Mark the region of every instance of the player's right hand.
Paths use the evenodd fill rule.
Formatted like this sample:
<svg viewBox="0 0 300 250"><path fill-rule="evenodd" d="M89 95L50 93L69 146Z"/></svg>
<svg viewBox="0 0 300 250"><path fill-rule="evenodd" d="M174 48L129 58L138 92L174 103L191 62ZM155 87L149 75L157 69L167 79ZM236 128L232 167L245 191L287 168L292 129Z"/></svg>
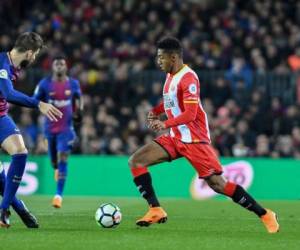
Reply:
<svg viewBox="0 0 300 250"><path fill-rule="evenodd" d="M62 118L63 115L61 111L56 108L56 107L51 104L40 101L38 106L41 113L42 113L48 117L50 121L58 121L58 119Z"/></svg>
<svg viewBox="0 0 300 250"><path fill-rule="evenodd" d="M78 111L76 112L74 112L72 116L73 122L77 124L81 123L82 121L82 112Z"/></svg>
<svg viewBox="0 0 300 250"><path fill-rule="evenodd" d="M157 120L152 121L149 126L149 128L156 132L162 131L162 130L166 129L165 123L164 122L157 119Z"/></svg>
<svg viewBox="0 0 300 250"><path fill-rule="evenodd" d="M157 120L159 119L157 115L156 115L151 111L149 111L147 117L147 123L149 128L151 128L153 121Z"/></svg>
<svg viewBox="0 0 300 250"><path fill-rule="evenodd" d="M151 121L159 119L158 118L157 114L156 116L152 111L149 111L147 117L147 121L150 122Z"/></svg>

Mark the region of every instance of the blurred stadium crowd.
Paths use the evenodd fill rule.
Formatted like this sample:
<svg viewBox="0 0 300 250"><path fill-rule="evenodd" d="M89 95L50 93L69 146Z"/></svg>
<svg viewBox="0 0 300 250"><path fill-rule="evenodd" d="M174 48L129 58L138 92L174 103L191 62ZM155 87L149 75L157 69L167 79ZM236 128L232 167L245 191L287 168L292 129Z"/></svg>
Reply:
<svg viewBox="0 0 300 250"><path fill-rule="evenodd" d="M294 88L295 98L288 101L282 99L282 95L270 96L267 88L262 88L254 80L255 75L262 75L272 72L275 76L296 74L300 67L300 1L268 0L193 1L159 0L118 0L29 1L2 0L0 6L1 24L0 45L1 50L8 50L18 33L31 29L41 34L46 41L49 49L41 55L33 70L21 73L17 88L31 94L40 77L50 74L52 57L62 53L67 56L71 75L79 79L84 93L85 110L82 124L76 127L80 138L74 152L89 154L131 154L141 145L153 139L154 135L145 124L145 117L148 110L161 99L163 76L155 70L155 44L160 37L171 34L177 36L183 43L185 62L199 72L200 82L202 79L201 71L224 72L208 82L202 81L201 95L204 108L208 114L212 140L220 155L231 156L245 156L300 157L300 116L295 84ZM11 106L11 114L17 120L31 152L41 154L46 152L41 131L42 118L34 111ZM132 77L145 72L152 74L154 80Z"/></svg>

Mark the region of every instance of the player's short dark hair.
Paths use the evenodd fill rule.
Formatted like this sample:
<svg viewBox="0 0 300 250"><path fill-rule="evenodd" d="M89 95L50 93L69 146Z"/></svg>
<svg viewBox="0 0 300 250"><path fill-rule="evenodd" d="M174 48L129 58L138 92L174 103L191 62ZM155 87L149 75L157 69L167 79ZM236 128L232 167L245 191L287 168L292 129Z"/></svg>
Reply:
<svg viewBox="0 0 300 250"><path fill-rule="evenodd" d="M169 53L176 53L180 55L181 57L183 51L182 46L180 42L177 38L169 36L167 36L158 41L157 46L158 49L161 49Z"/></svg>
<svg viewBox="0 0 300 250"><path fill-rule="evenodd" d="M37 51L38 49L42 49L44 47L44 43L43 40L40 35L34 32L27 32L20 34L17 39L14 46L15 49L20 52L24 52L28 50Z"/></svg>
<svg viewBox="0 0 300 250"><path fill-rule="evenodd" d="M55 55L57 56L53 57L52 61L55 62L53 61L60 60L65 60L66 61L67 60L65 55Z"/></svg>

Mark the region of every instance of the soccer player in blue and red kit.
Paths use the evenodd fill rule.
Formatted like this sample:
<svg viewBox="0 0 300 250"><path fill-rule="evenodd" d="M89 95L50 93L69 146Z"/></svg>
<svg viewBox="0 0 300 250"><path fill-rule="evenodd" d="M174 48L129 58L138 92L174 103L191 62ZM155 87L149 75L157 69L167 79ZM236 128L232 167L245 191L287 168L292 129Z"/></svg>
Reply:
<svg viewBox="0 0 300 250"><path fill-rule="evenodd" d="M56 193L52 201L52 205L56 208L60 208L62 205L62 196L65 184L67 173L67 162L68 156L71 150L76 136L74 131L73 122L74 121L80 122L83 106L79 81L68 76L67 73L67 65L64 56L54 58L52 65L52 75L45 78L40 81L35 91L34 95L36 99L50 103L57 107L63 114L63 118L56 122L46 119L44 127L44 133L48 143L48 151L53 167L55 170L55 179L57 182L57 186Z"/></svg>
<svg viewBox="0 0 300 250"><path fill-rule="evenodd" d="M24 141L20 132L13 120L8 115L8 103L13 103L22 106L32 108L37 108L51 120L56 121L62 117L62 113L51 104L39 101L18 91L13 88L13 83L16 79L18 70L29 65L33 62L43 46L43 40L37 33L31 32L27 32L20 35L17 39L14 46L11 51L0 53L0 142L1 148L11 156L11 163L6 177L2 167L0 170L0 193L3 197L0 206L0 226L7 228L11 225L9 220L10 214L9 208L11 204L13 208L21 218L26 226L30 228L38 228L38 223L35 217L28 211L23 202L17 199L15 195L22 179L25 168L27 156L27 150L25 146Z"/></svg>

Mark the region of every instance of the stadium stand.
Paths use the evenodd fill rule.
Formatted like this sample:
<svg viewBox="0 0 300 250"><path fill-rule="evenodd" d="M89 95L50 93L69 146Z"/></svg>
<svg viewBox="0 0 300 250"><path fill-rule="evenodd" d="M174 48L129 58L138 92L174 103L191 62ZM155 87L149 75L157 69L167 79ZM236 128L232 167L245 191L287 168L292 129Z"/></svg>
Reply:
<svg viewBox="0 0 300 250"><path fill-rule="evenodd" d="M82 124L78 128L80 139L75 149L75 153L94 154L131 154L142 144L152 139L154 135L145 126L145 113L161 99L163 75L157 72L155 62L155 44L160 37L169 34L177 36L182 42L185 52L185 61L199 73L201 84L201 97L211 125L211 135L213 143L221 155L228 156L291 157L300 158L300 79L298 75L300 68L300 4L295 1L250 0L210 1L202 1L150 0L135 0L113 1L102 0L46 1L26 1L31 6L30 11L22 6L25 1L2 0L0 7L1 21L0 50L8 50L18 33L28 30L39 32L47 42L48 50L42 53L33 70L21 73L17 88L30 94L41 78L50 71L51 59L56 55L62 53L67 56L70 69L70 74L80 79L85 101L85 113ZM10 113L18 121L29 149L36 154L46 153L41 131L41 117L36 113L24 108L20 117L20 109L12 105ZM7 12L14 12L20 19L11 20ZM218 2L218 9L209 7Z"/></svg>

